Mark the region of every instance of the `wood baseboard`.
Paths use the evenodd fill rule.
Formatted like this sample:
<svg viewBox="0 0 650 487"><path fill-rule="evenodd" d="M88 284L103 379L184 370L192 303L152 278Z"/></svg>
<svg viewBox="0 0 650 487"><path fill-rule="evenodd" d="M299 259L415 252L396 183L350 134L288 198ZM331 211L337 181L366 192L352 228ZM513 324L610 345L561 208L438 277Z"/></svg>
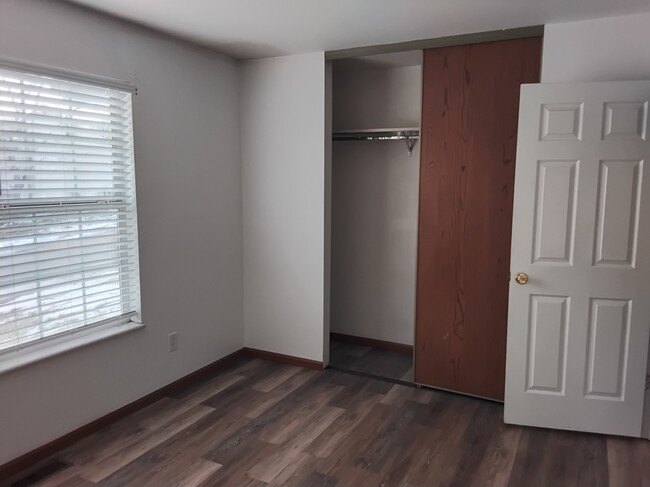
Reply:
<svg viewBox="0 0 650 487"><path fill-rule="evenodd" d="M171 395L194 382L195 382L220 370L236 359L244 355L244 349L240 349L177 380L143 397L120 408L52 441L0 466L0 479L9 478L35 465L59 451L106 426L111 424L167 396Z"/></svg>
<svg viewBox="0 0 650 487"><path fill-rule="evenodd" d="M374 339L346 334L335 333L331 332L330 336L332 340L348 343L379 348L405 353L413 353L413 346L411 345Z"/></svg>
<svg viewBox="0 0 650 487"><path fill-rule="evenodd" d="M242 348L163 387L98 419L8 462L0 466L0 485L4 485L5 479L9 479L22 472L39 464L58 452L87 436L153 403L182 389L203 378L215 373L224 368L239 357L248 356L313 369L323 369L322 362L250 348Z"/></svg>
<svg viewBox="0 0 650 487"><path fill-rule="evenodd" d="M244 350L247 355L253 357L287 364L301 367L319 370L323 369L323 362L278 353L256 349L246 347Z"/></svg>

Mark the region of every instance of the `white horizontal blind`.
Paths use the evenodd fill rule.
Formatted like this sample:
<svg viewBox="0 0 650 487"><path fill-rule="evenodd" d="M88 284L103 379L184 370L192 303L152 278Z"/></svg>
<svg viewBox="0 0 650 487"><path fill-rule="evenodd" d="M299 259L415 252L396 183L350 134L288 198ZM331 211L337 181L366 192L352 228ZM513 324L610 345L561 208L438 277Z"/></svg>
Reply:
<svg viewBox="0 0 650 487"><path fill-rule="evenodd" d="M112 89L8 70L0 69L0 353L99 323L127 320L140 310L136 212L132 126L131 94Z"/></svg>

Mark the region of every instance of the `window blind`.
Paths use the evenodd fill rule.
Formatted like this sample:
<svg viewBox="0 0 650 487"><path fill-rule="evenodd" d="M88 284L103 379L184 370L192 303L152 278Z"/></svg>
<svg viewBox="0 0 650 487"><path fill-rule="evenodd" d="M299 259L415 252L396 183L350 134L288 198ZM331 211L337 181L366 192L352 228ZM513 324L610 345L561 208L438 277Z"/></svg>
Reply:
<svg viewBox="0 0 650 487"><path fill-rule="evenodd" d="M94 325L117 321L128 321L140 310L131 94L117 90L0 68L0 352L5 352Z"/></svg>

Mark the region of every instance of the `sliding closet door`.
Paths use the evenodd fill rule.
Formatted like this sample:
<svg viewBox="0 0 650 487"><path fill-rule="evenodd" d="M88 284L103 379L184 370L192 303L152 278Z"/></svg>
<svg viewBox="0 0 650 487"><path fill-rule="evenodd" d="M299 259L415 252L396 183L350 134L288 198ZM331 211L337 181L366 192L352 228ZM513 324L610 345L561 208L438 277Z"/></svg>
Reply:
<svg viewBox="0 0 650 487"><path fill-rule="evenodd" d="M420 178L420 191L415 359L415 379L418 383L503 401L504 390L510 245L519 96L521 84L539 82L542 38L529 38L426 50L424 56Z"/></svg>

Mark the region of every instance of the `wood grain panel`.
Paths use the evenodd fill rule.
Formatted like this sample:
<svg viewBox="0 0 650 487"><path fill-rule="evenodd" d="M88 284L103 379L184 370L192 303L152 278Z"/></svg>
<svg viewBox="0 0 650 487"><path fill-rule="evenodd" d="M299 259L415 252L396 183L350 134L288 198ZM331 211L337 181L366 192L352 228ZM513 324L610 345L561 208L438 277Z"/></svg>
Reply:
<svg viewBox="0 0 650 487"><path fill-rule="evenodd" d="M503 401L504 392L508 282L517 125L520 84L539 82L541 50L541 37L426 50L424 56L417 292L415 364L415 381L419 383Z"/></svg>

